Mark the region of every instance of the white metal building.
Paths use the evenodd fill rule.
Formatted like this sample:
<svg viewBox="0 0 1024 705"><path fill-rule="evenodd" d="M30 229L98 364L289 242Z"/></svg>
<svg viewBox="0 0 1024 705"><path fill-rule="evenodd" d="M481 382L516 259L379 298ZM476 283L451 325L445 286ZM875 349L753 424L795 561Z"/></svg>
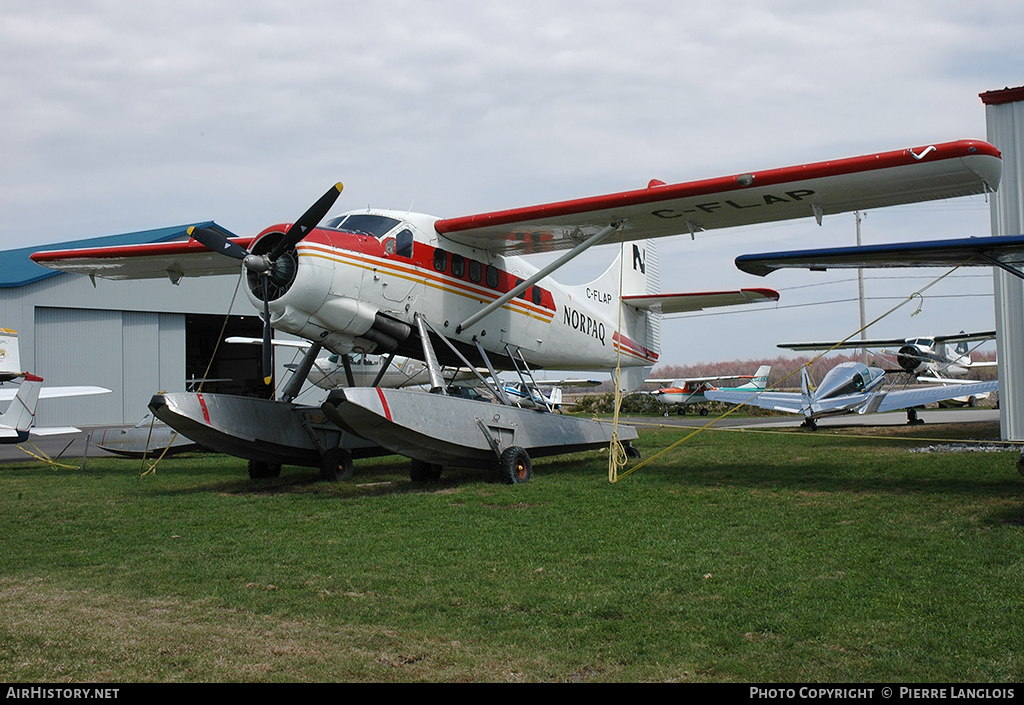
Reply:
<svg viewBox="0 0 1024 705"><path fill-rule="evenodd" d="M37 410L38 425L114 425L135 423L144 417L150 397L158 391L185 391L190 379L204 377L220 381L206 384L204 390L257 395L266 394L261 378L259 346L218 344L227 318L225 335L261 336L262 322L240 288L235 296L239 277L225 276L181 279L179 286L165 280L112 281L53 271L31 262L29 255L35 251L167 241L186 238L186 226L0 252L0 327L18 331L21 367L44 378L46 385L93 384L111 389L113 394L42 401ZM215 347L218 355L207 373Z"/></svg>

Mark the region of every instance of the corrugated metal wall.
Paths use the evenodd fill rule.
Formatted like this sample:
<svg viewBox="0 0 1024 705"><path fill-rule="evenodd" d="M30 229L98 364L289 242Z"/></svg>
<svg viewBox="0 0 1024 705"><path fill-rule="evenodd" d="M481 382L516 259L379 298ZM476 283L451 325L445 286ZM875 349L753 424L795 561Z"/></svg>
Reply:
<svg viewBox="0 0 1024 705"><path fill-rule="evenodd" d="M995 316L997 334L997 348L1001 433L1003 440L1024 441L1024 347L1019 343L1024 337L1024 281L996 267L994 271ZM1002 151L1003 169L999 189L991 201L992 235L1018 235L1024 232L1024 181L1021 174L1024 167L1024 101L986 105L987 139Z"/></svg>
<svg viewBox="0 0 1024 705"><path fill-rule="evenodd" d="M38 405L37 425L94 425L134 423L146 415L148 399L157 391L182 391L185 383L184 315L80 309L36 307L34 324L35 366L48 385L93 384L111 389L111 394L45 400Z"/></svg>

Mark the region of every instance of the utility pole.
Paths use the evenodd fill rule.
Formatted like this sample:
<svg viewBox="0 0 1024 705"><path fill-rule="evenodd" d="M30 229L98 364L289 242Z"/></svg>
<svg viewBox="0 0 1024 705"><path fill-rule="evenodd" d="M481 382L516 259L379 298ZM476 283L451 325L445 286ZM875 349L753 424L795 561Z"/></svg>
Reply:
<svg viewBox="0 0 1024 705"><path fill-rule="evenodd" d="M865 329L866 320L864 290L863 269L859 268L857 270L859 301L860 323L860 337L862 341L867 340L867 333ZM855 211L856 235L856 243L859 248L862 244L861 239L861 223L866 214L862 215L860 211ZM861 348L861 361L867 365L867 352L866 348Z"/></svg>

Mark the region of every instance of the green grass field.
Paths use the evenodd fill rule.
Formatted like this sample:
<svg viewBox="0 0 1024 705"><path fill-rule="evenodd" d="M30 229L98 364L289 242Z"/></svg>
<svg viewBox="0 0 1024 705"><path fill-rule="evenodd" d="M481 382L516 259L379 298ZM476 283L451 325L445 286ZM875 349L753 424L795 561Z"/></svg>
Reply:
<svg viewBox="0 0 1024 705"><path fill-rule="evenodd" d="M327 485L313 469L286 467L277 480L249 481L243 461L213 454L167 458L142 478L138 460L91 458L85 469L28 463L0 466L0 678L4 682L570 681L769 682L1019 682L1023 680L1024 482L1013 467L1018 451L920 453L929 438L998 438L994 424L892 428L884 438L831 433L705 432L610 484L605 453L536 459L532 483L506 487L482 470L452 470L439 484L420 486L409 482L407 462L395 457L357 462L355 479ZM677 441L684 430L640 430L645 458Z"/></svg>

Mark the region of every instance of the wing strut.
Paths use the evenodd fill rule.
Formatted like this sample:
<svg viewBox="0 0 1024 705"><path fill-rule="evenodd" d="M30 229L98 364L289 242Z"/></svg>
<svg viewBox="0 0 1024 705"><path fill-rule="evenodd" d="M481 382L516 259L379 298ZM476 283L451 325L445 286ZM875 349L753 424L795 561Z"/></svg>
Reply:
<svg viewBox="0 0 1024 705"><path fill-rule="evenodd" d="M586 250L602 241L621 227L623 221L616 221L605 227L597 233L577 245L571 250L540 270L538 272L468 318L456 327L456 334L460 333L505 304L542 279Z"/></svg>
<svg viewBox="0 0 1024 705"><path fill-rule="evenodd" d="M1000 268L1019 278L1024 279L1024 274L1020 270L989 255L983 252L977 252L976 256L996 267Z"/></svg>

